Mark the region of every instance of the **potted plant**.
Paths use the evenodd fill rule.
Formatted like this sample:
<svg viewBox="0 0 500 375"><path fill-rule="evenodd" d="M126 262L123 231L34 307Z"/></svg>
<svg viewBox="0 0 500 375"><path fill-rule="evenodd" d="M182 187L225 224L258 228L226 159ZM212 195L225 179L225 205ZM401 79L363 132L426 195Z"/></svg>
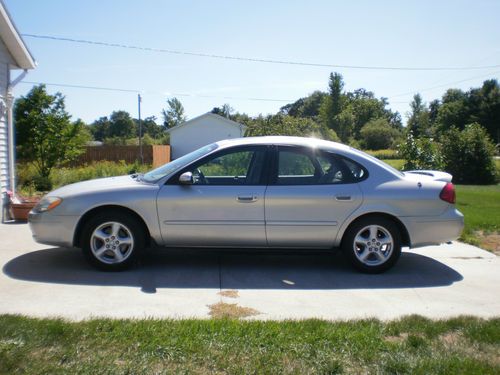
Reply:
<svg viewBox="0 0 500 375"><path fill-rule="evenodd" d="M16 196L12 191L8 191L7 194L9 196L10 204L10 210L11 216L14 220L18 220L27 221L29 213L34 206L39 202L40 198L35 196L33 197L28 197Z"/></svg>

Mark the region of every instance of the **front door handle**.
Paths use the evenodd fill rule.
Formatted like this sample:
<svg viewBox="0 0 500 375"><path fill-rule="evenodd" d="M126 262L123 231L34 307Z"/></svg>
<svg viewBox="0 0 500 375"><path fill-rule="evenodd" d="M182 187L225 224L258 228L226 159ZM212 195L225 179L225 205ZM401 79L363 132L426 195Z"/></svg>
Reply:
<svg viewBox="0 0 500 375"><path fill-rule="evenodd" d="M334 198L338 201L350 201L352 200L351 196L343 195L338 195Z"/></svg>
<svg viewBox="0 0 500 375"><path fill-rule="evenodd" d="M237 201L243 203L250 203L258 201L256 196L238 196Z"/></svg>

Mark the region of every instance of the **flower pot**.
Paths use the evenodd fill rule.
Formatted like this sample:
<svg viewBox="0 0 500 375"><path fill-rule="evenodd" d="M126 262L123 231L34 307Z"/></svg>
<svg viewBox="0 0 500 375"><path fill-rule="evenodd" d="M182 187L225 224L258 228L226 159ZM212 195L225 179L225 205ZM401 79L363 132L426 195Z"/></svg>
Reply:
<svg viewBox="0 0 500 375"><path fill-rule="evenodd" d="M34 201L30 201L26 202L16 203L11 203L10 205L13 218L13 219L27 221L28 219L28 215L31 210L38 202Z"/></svg>

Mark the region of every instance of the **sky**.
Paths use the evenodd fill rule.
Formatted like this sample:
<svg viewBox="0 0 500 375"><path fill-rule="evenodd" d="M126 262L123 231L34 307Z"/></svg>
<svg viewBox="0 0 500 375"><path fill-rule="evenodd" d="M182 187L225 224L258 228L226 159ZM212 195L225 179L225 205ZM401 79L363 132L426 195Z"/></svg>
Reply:
<svg viewBox="0 0 500 375"><path fill-rule="evenodd" d="M318 90L327 91L329 73L335 71L343 74L346 91L364 88L388 99L390 108L400 112L405 120L413 94L420 92L426 102L440 97L450 87L466 89L480 86L485 79L500 78L500 0L463 1L459 0L378 1L262 0L205 1L129 0L3 0L20 33L77 39L203 54L334 65L398 67L454 67L499 66L486 69L429 71L356 69L256 62L177 54L23 37L38 65L15 89L16 98L26 94L33 86L32 82L112 88L136 91L128 92L62 87L47 84L49 93L61 92L66 97L66 108L74 120L80 118L89 123L116 110L125 110L137 117L137 91L142 95L141 118L155 115L161 123L161 111L169 97L176 96L183 104L188 118L196 117L228 102L235 111L253 116L277 112L280 107Z"/></svg>

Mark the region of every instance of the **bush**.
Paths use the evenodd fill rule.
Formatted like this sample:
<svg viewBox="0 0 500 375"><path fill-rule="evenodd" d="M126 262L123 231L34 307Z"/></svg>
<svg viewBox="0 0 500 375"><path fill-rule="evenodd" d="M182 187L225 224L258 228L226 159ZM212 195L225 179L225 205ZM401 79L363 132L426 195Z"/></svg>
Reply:
<svg viewBox="0 0 500 375"><path fill-rule="evenodd" d="M387 120L383 118L372 120L364 125L360 132L362 145L367 149L371 150L375 150L386 149L392 146L393 143L396 136L396 131L390 125Z"/></svg>
<svg viewBox="0 0 500 375"><path fill-rule="evenodd" d="M486 131L482 126L477 123L473 123L466 126L463 131L459 131L457 128L453 127L444 134L441 138L443 159L446 170L453 175L453 181L456 183L469 184L493 184L496 180L496 168L494 160L494 156L495 148Z"/></svg>
<svg viewBox="0 0 500 375"><path fill-rule="evenodd" d="M443 165L442 159L437 145L433 143L432 139L426 138L415 139L411 131L408 134L405 142L399 145L399 149L398 151L400 155L405 161L403 166L403 170L428 169L442 169Z"/></svg>

